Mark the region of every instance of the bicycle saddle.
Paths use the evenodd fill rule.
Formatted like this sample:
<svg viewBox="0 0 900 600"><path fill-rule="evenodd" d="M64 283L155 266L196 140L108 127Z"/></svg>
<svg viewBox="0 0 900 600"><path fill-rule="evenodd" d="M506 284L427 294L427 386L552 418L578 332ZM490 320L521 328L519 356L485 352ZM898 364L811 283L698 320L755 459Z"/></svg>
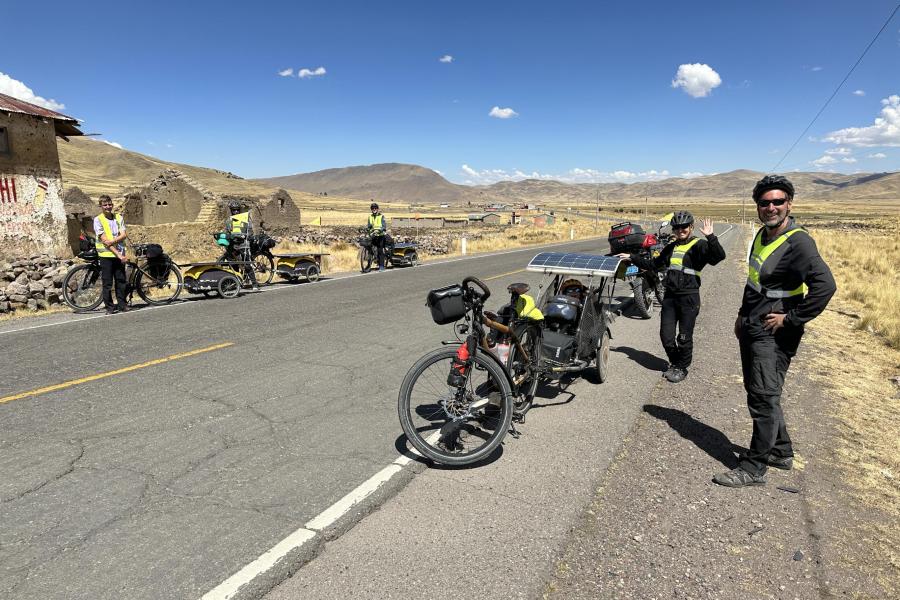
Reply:
<svg viewBox="0 0 900 600"><path fill-rule="evenodd" d="M531 287L526 283L513 283L508 286L507 289L509 293L514 293L520 295L527 293Z"/></svg>

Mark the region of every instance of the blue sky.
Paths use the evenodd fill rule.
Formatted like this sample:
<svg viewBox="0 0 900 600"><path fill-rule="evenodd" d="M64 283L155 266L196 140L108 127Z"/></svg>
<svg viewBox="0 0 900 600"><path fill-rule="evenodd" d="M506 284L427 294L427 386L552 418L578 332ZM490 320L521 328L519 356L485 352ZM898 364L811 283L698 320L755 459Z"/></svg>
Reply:
<svg viewBox="0 0 900 600"><path fill-rule="evenodd" d="M572 181L632 181L745 168L769 171L800 134L895 7L898 0L706 2L333 2L165 2L6 3L4 17L4 51L0 56L0 91L34 95L64 105L61 111L83 120L83 128L123 147L167 160L229 170L246 177L276 176L360 164L403 162L431 167L457 183L487 183L501 179L537 176ZM900 165L900 12L780 170L895 171Z"/></svg>

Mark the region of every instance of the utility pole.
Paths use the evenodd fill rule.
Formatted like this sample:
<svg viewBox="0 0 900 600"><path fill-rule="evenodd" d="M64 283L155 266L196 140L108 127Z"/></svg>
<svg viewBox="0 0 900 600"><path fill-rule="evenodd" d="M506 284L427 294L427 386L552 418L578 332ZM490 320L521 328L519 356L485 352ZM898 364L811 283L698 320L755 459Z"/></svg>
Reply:
<svg viewBox="0 0 900 600"><path fill-rule="evenodd" d="M599 227L599 223L600 201L601 193L600 189L600 185L598 182L597 194L597 198L595 216L595 231Z"/></svg>

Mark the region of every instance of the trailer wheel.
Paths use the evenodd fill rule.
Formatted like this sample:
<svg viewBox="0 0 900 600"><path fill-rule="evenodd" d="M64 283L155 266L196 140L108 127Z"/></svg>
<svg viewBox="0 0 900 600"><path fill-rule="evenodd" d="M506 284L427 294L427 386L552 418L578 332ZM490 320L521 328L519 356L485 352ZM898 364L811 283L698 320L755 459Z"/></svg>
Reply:
<svg viewBox="0 0 900 600"><path fill-rule="evenodd" d="M311 283L318 281L320 277L320 273L318 265L310 265L306 272L306 277L307 281Z"/></svg>
<svg viewBox="0 0 900 600"><path fill-rule="evenodd" d="M231 274L227 274L219 279L218 286L218 293L223 298L233 298L237 297L241 289L241 281L235 276Z"/></svg>

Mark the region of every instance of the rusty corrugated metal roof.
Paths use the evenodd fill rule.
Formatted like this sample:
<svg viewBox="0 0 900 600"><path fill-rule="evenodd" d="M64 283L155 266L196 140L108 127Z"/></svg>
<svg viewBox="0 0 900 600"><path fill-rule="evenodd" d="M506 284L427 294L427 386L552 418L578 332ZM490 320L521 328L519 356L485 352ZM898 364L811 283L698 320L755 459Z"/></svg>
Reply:
<svg viewBox="0 0 900 600"><path fill-rule="evenodd" d="M65 139L68 136L79 136L84 134L78 129L79 123L77 119L28 102L0 93L0 111L15 113L20 113L45 118L49 118L54 120L56 134Z"/></svg>

